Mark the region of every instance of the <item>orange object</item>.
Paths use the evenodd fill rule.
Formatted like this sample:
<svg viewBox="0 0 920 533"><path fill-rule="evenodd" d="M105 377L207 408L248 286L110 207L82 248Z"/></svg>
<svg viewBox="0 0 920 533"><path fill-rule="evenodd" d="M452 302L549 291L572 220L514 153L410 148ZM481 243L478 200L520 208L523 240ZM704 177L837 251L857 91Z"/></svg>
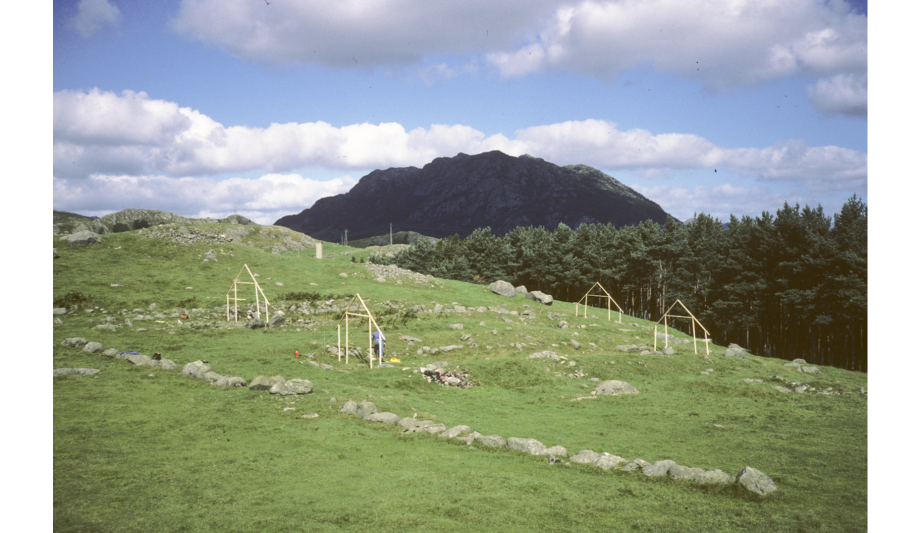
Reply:
<svg viewBox="0 0 920 533"><path fill-rule="evenodd" d="M299 358L299 351L295 351L295 357Z"/></svg>

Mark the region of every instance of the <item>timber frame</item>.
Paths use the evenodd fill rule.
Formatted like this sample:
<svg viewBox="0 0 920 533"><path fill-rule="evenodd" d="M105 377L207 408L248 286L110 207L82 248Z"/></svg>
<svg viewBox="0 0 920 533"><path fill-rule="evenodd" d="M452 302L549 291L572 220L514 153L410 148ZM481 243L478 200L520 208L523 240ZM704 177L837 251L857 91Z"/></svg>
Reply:
<svg viewBox="0 0 920 533"><path fill-rule="evenodd" d="M656 323L654 331L654 349L657 350L657 330L658 324L663 322L664 330L665 347L667 347L668 338L667 335L667 321L668 317L675 318L687 318L691 319L692 333L694 340L694 353L697 354L697 344L696 327L698 324L704 333L704 337L706 349L706 354L710 355L709 344L709 333L690 311L686 307L678 298L668 309ZM688 316L682 315L676 315L670 314L675 305L679 305Z"/></svg>
<svg viewBox="0 0 920 533"><path fill-rule="evenodd" d="M623 311L617 303L604 288L599 282L596 282L586 293L579 302L575 304L575 316L578 316L578 308L579 304L584 305L584 317L587 317L587 308L590 302L589 298L597 298L601 300L607 299L608 321L611 321L611 302L618 310L618 323L622 323L622 317ZM599 288L604 294L591 294L595 287Z"/></svg>
<svg viewBox="0 0 920 533"><path fill-rule="evenodd" d="M245 284L255 285L256 318L261 318L259 299L260 293L266 305L266 316L270 316L269 307L270 309L270 303L250 270L245 263L242 268L233 281L233 285L228 291L226 296L227 300L226 315L227 321L238 321L240 313L239 302L246 299L238 297L238 285ZM251 281L242 281L239 279L244 270L249 274ZM231 301L233 301L234 312L233 313L233 320L231 320ZM232 298L230 295L231 291L233 294Z"/></svg>
<svg viewBox="0 0 920 533"><path fill-rule="evenodd" d="M360 294L356 294L347 305L344 313L337 323L338 347L338 357L340 362L342 358L342 352L341 325L344 320L345 324L345 361L348 365L349 329L349 317L368 319L368 340L369 346L368 350L370 367L373 368L374 352L373 354L372 334L374 328L383 335L376 321ZM352 312L351 309L356 300L360 305L359 312ZM378 355L378 364L382 364L382 355ZM364 313L360 313L360 309L363 309Z"/></svg>

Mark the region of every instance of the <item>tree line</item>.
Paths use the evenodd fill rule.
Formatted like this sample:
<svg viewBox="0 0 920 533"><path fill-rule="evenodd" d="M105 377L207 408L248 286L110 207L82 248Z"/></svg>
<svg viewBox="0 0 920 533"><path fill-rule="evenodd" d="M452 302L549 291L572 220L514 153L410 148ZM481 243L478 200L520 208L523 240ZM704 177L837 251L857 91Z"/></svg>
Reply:
<svg viewBox="0 0 920 533"><path fill-rule="evenodd" d="M391 258L373 257L373 262L387 263L442 278L486 284L500 279L551 295L556 299L575 303L598 281L629 315L655 321L679 298L708 330L717 344L737 343L758 355L788 359L803 358L811 363L867 371L867 204L853 195L833 217L825 215L820 205L816 208L785 205L773 215L765 211L759 218L731 216L727 225L706 214L699 214L686 224L672 219L662 226L650 220L638 225L618 228L608 224L583 224L574 230L563 224L551 231L541 227L518 227L502 236L493 235L488 227L478 229L464 239L456 235L433 244L424 240ZM671 325L690 332L688 319Z"/></svg>

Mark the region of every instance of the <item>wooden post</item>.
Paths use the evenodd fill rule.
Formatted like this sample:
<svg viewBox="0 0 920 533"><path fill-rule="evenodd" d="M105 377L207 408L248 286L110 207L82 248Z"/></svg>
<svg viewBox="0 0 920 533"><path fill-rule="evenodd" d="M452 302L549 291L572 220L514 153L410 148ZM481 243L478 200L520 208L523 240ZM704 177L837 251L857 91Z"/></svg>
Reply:
<svg viewBox="0 0 920 533"><path fill-rule="evenodd" d="M694 340L694 353L697 354L697 341L695 331L695 320L691 320L692 332Z"/></svg>
<svg viewBox="0 0 920 533"><path fill-rule="evenodd" d="M229 299L229 290L227 294L226 293L227 303L227 307L226 316L228 323L230 319Z"/></svg>
<svg viewBox="0 0 920 533"><path fill-rule="evenodd" d="M346 327L346 364L348 364L348 360L349 354L348 355L349 339L349 327L348 310L346 309L345 319Z"/></svg>
<svg viewBox="0 0 920 533"><path fill-rule="evenodd" d="M657 326L658 324L656 323L654 328L653 341L653 350L657 352Z"/></svg>
<svg viewBox="0 0 920 533"><path fill-rule="evenodd" d="M368 316L368 328L369 350L369 354L370 368L373 368L373 360L372 337L372 331L371 329L372 325L370 316Z"/></svg>
<svg viewBox="0 0 920 533"><path fill-rule="evenodd" d="M669 347L668 346L667 322L667 314L665 314L664 317L664 332L665 348Z"/></svg>
<svg viewBox="0 0 920 533"><path fill-rule="evenodd" d="M341 324L337 324L338 347L338 359L340 363L341 361L342 354L341 343Z"/></svg>

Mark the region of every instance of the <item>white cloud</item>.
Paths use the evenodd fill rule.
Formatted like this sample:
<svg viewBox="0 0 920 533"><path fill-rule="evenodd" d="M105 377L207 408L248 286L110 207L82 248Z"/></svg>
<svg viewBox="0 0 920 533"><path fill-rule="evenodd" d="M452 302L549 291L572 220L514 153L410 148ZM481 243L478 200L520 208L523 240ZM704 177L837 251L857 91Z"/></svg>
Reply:
<svg viewBox="0 0 920 533"><path fill-rule="evenodd" d="M88 37L98 32L104 25L108 24L117 25L121 18L121 14L118 8L107 0L80 0L77 7L77 13L70 21L70 26L78 32L84 37Z"/></svg>
<svg viewBox="0 0 920 533"><path fill-rule="evenodd" d="M459 2L412 0L379 0L372 2L330 2L323 0L303 0L296 2L257 2L249 0L183 0L171 25L174 30L187 38L212 44L238 58L251 62L275 64L319 64L344 68L371 68L383 65L404 65L418 63L423 57L440 54L470 54L514 45L521 35L551 13L557 1L547 0L466 0Z"/></svg>
<svg viewBox="0 0 920 533"><path fill-rule="evenodd" d="M357 183L352 177L345 176L325 181L312 180L296 174L268 174L256 179L233 178L219 181L207 178L152 176L94 175L87 179L54 178L54 209L99 216L128 208L157 209L197 218L210 217L221 218L236 213L263 224L271 224L280 217L298 212L313 205L317 199L347 192Z"/></svg>
<svg viewBox="0 0 920 533"><path fill-rule="evenodd" d="M193 176L252 171L278 173L311 167L360 170L398 166L421 166L438 157L498 150L517 156L526 153L562 165L580 163L607 169L632 169L650 176L667 174L668 169L721 168L768 181L803 181L825 190L865 187L867 173L867 154L834 146L809 146L803 141L789 140L764 148L726 148L691 133L653 133L644 129L618 130L616 123L600 120L571 121L522 129L511 139L499 134L489 136L468 125L438 125L406 131L400 123L358 124L337 128L323 122L272 124L266 128L225 126L196 111L129 91L120 95L94 90L84 94L62 91L54 94L54 176L59 178L82 177L98 174Z"/></svg>
<svg viewBox="0 0 920 533"><path fill-rule="evenodd" d="M850 6L841 0L817 0L790 2L779 0L713 0L705 2L689 2L685 0L624 0L607 2L584 1L572 6L562 5L529 42L512 51L491 52L486 58L508 78L548 69L562 69L609 77L624 69L647 64L659 70L698 80L711 87L728 87L802 75L832 75L849 72L864 72L867 64L867 18L850 13Z"/></svg>
<svg viewBox="0 0 920 533"><path fill-rule="evenodd" d="M864 72L862 75L848 74L840 74L831 78L825 78L818 81L815 85L809 86L808 91L809 100L816 109L826 114L840 114L866 118L868 111L868 75Z"/></svg>
<svg viewBox="0 0 920 533"><path fill-rule="evenodd" d="M699 213L705 213L719 219L722 223L728 222L731 213L740 218L743 215L755 217L766 211L773 213L782 206L785 201L792 205L799 203L804 206L809 203L800 196L787 194L780 195L763 186L745 187L725 183L709 187L705 186L696 186L691 188L675 187L663 185L647 186L640 183L628 185L644 196L653 200L660 205L662 209L683 222ZM818 207L815 203L812 207Z"/></svg>

